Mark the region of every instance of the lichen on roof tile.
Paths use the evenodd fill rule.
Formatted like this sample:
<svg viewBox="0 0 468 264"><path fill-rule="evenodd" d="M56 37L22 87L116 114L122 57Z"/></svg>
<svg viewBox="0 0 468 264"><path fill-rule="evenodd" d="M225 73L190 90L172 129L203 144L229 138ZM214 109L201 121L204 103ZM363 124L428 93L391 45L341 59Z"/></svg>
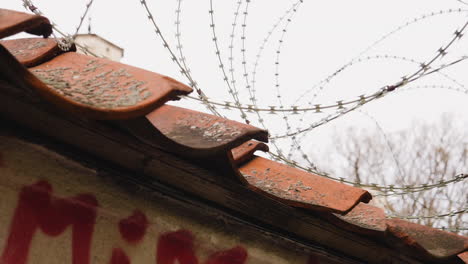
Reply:
<svg viewBox="0 0 468 264"><path fill-rule="evenodd" d="M383 236L387 228L386 221L386 216L384 211L380 208L371 205L360 203L354 207L354 208L344 215L334 214L328 216L327 218L337 225L341 226L353 232L362 234L371 235L379 235Z"/></svg>
<svg viewBox="0 0 468 264"><path fill-rule="evenodd" d="M4 40L0 42L20 63L27 67L31 67L36 66L64 52L59 47L56 39L32 38L26 39L18 39ZM73 51L74 47L70 49Z"/></svg>
<svg viewBox="0 0 468 264"><path fill-rule="evenodd" d="M439 230L426 226L413 223L398 219L387 219L388 230L388 234L402 242L407 247L412 249L412 250L421 254L425 254L435 258L444 258L453 257L462 252L468 250L468 238L451 233Z"/></svg>
<svg viewBox="0 0 468 264"><path fill-rule="evenodd" d="M350 210L360 202L367 202L371 199L371 195L365 190L346 185L282 164L260 157L256 157L239 168L252 189L260 191L276 199L278 199L293 206L343 214Z"/></svg>
<svg viewBox="0 0 468 264"><path fill-rule="evenodd" d="M147 115L148 120L163 134L170 139L182 145L195 149L204 149L223 148L226 152L233 148L238 146L250 139L254 138L258 140L267 141L268 135L266 131L255 127L208 114L178 107L165 105L155 110Z"/></svg>
<svg viewBox="0 0 468 264"><path fill-rule="evenodd" d="M30 68L32 72L56 94L63 99L62 103L74 104L78 107L87 108L108 113L111 120L113 113L118 119L120 114L125 118L139 116L148 112L170 100L177 99L178 95L188 94L192 89L168 77L162 75L104 59L96 58L70 52L61 55L36 67ZM102 116L107 119L105 113Z"/></svg>

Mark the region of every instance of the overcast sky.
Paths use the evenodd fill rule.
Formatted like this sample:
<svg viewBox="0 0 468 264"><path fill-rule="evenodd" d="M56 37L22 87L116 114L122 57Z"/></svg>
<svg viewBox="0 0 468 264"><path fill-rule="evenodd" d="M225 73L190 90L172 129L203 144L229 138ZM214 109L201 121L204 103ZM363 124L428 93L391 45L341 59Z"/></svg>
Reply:
<svg viewBox="0 0 468 264"><path fill-rule="evenodd" d="M350 1L340 0L326 0L306 1L295 6L296 12L285 13L298 1L251 0L247 7L245 1L213 1L215 28L220 52L229 80L231 80L229 57L232 57L235 83L241 102L251 104L246 86L253 84L244 82L243 56L250 81L252 77L257 54L262 51L256 71L256 98L260 106L305 106L314 98L312 104L327 104L342 100L356 99L359 95L373 93L383 86L395 83L403 76L413 73L419 66L418 62L426 62L437 54L437 50L451 40L454 32L468 20L468 6L457 0L399 0L387 1L365 0ZM377 122L387 132L409 128L414 120L434 121L444 112L455 113L459 120L467 120L466 105L468 97L464 86L468 84L467 63L462 63L437 74L420 80L407 87L412 89L395 93L362 107L362 112L352 113L310 133L307 137L307 145L320 145L331 130L350 125L373 128ZM173 50L177 52L176 25L177 6L181 7L179 24L183 51L194 78L210 99L217 101L233 101L229 94L217 57L211 29L210 1L147 1L155 19ZM116 1L95 0L90 11L92 33L96 33L125 49L125 56L122 62L174 77L188 84L155 33L139 0ZM33 3L65 32L73 34L88 1L37 0ZM264 113L262 116L271 134L282 134L287 130L281 114L273 115ZM449 62L453 59L468 54L468 41L466 37L454 44L443 61L437 60L435 65ZM306 116L298 115L289 116L290 125L294 128L306 127L324 116L309 112ZM332 79L322 90L308 91L315 85L360 54L361 59ZM2 7L24 11L21 0L2 0ZM183 100L175 104L207 112L197 101ZM415 19L419 21L396 31L364 53L367 48L387 34ZM423 89L427 84L465 90L465 94L445 89ZM241 122L239 111L221 110L222 114ZM260 126L255 115L248 115L253 124ZM87 33L88 23L87 18L80 32ZM239 10L236 26L233 28L236 9ZM264 49L260 51L264 38L268 39ZM382 59L386 56L398 56L392 59ZM269 34L279 20L278 26ZM316 98L313 91L319 91ZM426 14L427 18L417 19Z"/></svg>

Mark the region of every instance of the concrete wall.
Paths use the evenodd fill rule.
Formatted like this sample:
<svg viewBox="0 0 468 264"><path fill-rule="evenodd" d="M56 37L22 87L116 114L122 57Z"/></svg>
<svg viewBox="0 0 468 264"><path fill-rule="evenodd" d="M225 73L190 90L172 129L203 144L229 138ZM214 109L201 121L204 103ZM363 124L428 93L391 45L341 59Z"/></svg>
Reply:
<svg viewBox="0 0 468 264"><path fill-rule="evenodd" d="M14 138L0 135L0 263L7 264L42 263L53 264L71 263L76 264L98 263L107 264L151 263L168 264L184 264L205 263L209 264L278 263L298 263L302 264L333 263L300 251L283 247L273 239L265 239L261 236L244 232L241 228L236 231L226 222L220 226L218 222L224 222L212 215L213 221L200 221L198 216L206 213L200 210L182 211L175 203L171 204L164 196L152 196L144 195L144 190L130 190L117 183L111 175L104 176L94 170L85 167L46 149Z"/></svg>

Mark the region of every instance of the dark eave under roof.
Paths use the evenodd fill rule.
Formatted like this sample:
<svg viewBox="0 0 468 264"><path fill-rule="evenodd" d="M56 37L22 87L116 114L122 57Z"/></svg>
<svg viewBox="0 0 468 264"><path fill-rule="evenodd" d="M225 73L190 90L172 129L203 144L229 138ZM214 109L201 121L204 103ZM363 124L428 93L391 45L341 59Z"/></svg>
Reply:
<svg viewBox="0 0 468 264"><path fill-rule="evenodd" d="M178 96L190 93L192 89L166 76L112 61L59 50L55 40L37 38L0 41L0 116L100 157L125 168L157 177L162 181L251 218L293 234L311 243L317 243L360 259L375 263L389 255L393 258L416 259L425 263L467 263L468 238L400 220L388 220L381 209L366 204L372 197L367 191L340 183L253 155L256 150L268 150L265 144L254 140L267 141L267 132L254 127L207 114L164 104L169 100L177 100ZM7 10L0 9L0 39L23 31L47 37L51 32L51 26L46 18ZM205 184L212 186L210 192L203 192L199 186ZM171 177L171 171L177 171L178 177Z"/></svg>

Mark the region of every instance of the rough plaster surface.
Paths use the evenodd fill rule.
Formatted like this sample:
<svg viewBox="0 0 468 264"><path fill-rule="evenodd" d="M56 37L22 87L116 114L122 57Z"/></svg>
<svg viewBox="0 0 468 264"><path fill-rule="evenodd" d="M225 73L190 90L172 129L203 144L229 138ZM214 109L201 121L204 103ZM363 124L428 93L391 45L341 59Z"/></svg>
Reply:
<svg viewBox="0 0 468 264"><path fill-rule="evenodd" d="M65 158L42 147L24 142L17 139L0 136L0 191L2 195L0 202L0 262L4 264L19 263L8 258L7 248L12 249L11 235L15 213L18 213L20 193L25 191L26 186L31 186L39 182L48 183L53 189L50 193L53 201L85 194L95 197L98 204L90 247L89 263L158 263L194 263L225 264L260 263L318 263L319 261L305 253L287 249L271 241L245 234L240 230L233 232L232 228L195 220L200 218L182 213L167 203L149 198L134 191L130 192L112 180L112 176L102 177L95 171ZM25 257L25 263L46 263L50 264L77 263L73 260L74 250L77 242L72 242L74 226L69 224L63 232L52 236L39 229L35 231ZM193 239L192 248L188 250L185 244L177 244L163 248L169 255L157 250L164 236L178 232L191 235ZM133 240L119 230L119 224L125 219L130 219L136 213L141 221L130 222L130 231L141 230L133 235ZM180 250L192 251L192 258ZM180 254L179 258L171 259L170 254ZM320 260L320 263L331 263L326 260ZM45 225L52 223L47 219ZM140 223L147 221L147 226Z"/></svg>

